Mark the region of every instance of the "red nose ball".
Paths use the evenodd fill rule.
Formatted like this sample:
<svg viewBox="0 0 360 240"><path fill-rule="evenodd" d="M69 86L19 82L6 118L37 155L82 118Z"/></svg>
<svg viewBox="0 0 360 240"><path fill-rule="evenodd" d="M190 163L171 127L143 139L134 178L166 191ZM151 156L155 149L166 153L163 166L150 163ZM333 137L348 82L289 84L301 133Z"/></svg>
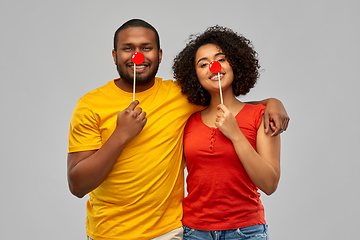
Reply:
<svg viewBox="0 0 360 240"><path fill-rule="evenodd" d="M221 68L221 64L217 61L213 61L209 64L209 68L212 73L216 73L220 72Z"/></svg>
<svg viewBox="0 0 360 240"><path fill-rule="evenodd" d="M143 54L139 52L135 52L132 56L132 62L137 65L139 65L143 63L144 61L144 56Z"/></svg>

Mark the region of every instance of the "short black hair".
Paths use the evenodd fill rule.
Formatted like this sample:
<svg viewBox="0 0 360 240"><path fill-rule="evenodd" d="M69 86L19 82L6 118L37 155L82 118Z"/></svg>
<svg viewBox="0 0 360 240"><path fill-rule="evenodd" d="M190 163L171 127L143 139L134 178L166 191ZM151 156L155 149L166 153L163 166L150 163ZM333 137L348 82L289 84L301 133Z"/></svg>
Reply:
<svg viewBox="0 0 360 240"><path fill-rule="evenodd" d="M202 87L197 77L195 66L195 58L198 48L207 44L213 44L219 47L226 57L234 73L234 79L232 84L233 90L235 96L244 95L248 93L254 86L259 76L259 71L260 65L257 57L257 53L254 49L250 40L228 28L216 25L208 28L202 34L190 35L188 43L182 51L175 57L172 68L176 81L181 88L182 93L186 95L190 103L203 106L209 106L211 97L207 90Z"/></svg>
<svg viewBox="0 0 360 240"><path fill-rule="evenodd" d="M122 30L132 27L142 27L150 29L155 33L155 38L157 45L159 51L160 47L160 40L159 35L157 31L152 25L145 21L141 19L131 19L126 22L121 26L117 29L114 35L114 49L116 52L117 48L118 33Z"/></svg>

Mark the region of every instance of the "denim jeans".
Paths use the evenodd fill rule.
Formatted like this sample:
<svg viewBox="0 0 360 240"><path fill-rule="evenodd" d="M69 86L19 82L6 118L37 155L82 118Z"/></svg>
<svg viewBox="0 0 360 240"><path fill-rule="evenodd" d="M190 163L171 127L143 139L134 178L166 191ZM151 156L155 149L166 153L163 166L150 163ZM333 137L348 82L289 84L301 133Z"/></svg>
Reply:
<svg viewBox="0 0 360 240"><path fill-rule="evenodd" d="M183 226L184 230L184 240L241 240L268 240L268 225L255 225L243 228L229 230L211 231L203 231L190 228L186 226Z"/></svg>

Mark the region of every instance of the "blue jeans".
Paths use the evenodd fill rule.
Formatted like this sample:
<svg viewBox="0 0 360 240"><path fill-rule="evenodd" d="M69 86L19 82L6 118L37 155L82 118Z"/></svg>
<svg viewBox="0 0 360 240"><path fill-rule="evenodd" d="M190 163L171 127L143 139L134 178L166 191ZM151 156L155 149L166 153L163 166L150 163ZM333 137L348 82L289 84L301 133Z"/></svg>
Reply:
<svg viewBox="0 0 360 240"><path fill-rule="evenodd" d="M229 230L211 231L203 231L190 228L186 226L183 226L184 230L184 240L241 240L268 240L268 225L255 225L243 228Z"/></svg>

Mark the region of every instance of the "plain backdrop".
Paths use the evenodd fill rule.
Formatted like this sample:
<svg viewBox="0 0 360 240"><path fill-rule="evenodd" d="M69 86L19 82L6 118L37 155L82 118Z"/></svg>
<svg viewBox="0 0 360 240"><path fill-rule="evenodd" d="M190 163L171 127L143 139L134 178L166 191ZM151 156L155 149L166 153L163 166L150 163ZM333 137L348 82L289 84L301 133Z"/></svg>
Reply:
<svg viewBox="0 0 360 240"><path fill-rule="evenodd" d="M167 79L172 79L171 67L174 56L184 47L189 35L204 31L207 27L217 24L229 27L250 39L258 53L262 70L258 83L250 93L240 99L244 101L276 97L283 102L291 118L288 130L282 134L282 174L278 190L271 196L262 196L271 240L334 239L357 239L360 213L359 135L360 103L359 85L360 27L359 2L354 0L335 1L315 0L307 1L187 1L92 1L48 1L44 0L22 1L1 0L0 5L0 76L1 80L0 97L1 110L0 213L0 239L50 239L54 240L73 239L86 239L85 226L87 195L82 199L75 198L68 190L66 173L67 141L70 117L78 99L87 92L103 85L118 76L111 54L114 32L123 23L132 18L142 18L159 30L164 56L157 76Z"/></svg>

